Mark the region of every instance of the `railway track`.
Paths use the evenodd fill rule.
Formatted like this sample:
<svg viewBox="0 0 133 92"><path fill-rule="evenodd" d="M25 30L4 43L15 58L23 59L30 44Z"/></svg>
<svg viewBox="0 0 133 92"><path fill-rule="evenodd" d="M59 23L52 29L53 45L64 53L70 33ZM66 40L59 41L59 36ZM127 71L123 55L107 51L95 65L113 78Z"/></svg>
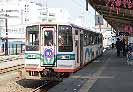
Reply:
<svg viewBox="0 0 133 92"><path fill-rule="evenodd" d="M17 57L19 58L11 57L13 58L8 58L4 59L2 58L0 59L0 63L11 61L18 60L24 59L21 57Z"/></svg>
<svg viewBox="0 0 133 92"><path fill-rule="evenodd" d="M43 82L45 83L40 86L32 90L31 92L40 92L40 89L44 87L48 84L47 80L46 82Z"/></svg>
<svg viewBox="0 0 133 92"><path fill-rule="evenodd" d="M6 73L9 72L20 69L24 68L24 64L18 64L20 65L16 65L14 66L1 69L0 70L0 74Z"/></svg>
<svg viewBox="0 0 133 92"><path fill-rule="evenodd" d="M58 84L60 82L58 81L45 81L42 85L32 90L31 92L47 92L48 90L49 89Z"/></svg>

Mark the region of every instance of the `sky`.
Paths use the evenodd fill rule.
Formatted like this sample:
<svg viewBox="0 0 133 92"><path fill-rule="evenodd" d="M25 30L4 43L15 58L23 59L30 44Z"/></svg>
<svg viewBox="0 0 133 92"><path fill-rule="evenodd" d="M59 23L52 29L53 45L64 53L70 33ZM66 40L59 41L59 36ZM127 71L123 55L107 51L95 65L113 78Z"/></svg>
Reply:
<svg viewBox="0 0 133 92"><path fill-rule="evenodd" d="M86 0L40 0L38 1L44 4L45 7L47 2L47 7L52 8L63 8L69 12L71 16L71 19L77 21L78 23L78 19L82 17L79 16L83 15L82 20L83 21L85 25L89 26L90 28L94 28L95 26L95 12L93 8L89 5L88 11L86 11Z"/></svg>
<svg viewBox="0 0 133 92"><path fill-rule="evenodd" d="M88 4L89 8L88 6L88 11L86 11L86 0L24 0L26 1L41 2L45 7L47 3L47 7L50 8L63 8L69 12L71 16L72 21L74 21L78 23L81 21L82 23L80 24L83 24L87 26L87 27L94 28L95 26L95 10L89 5ZM24 1L22 0L6 0L9 1ZM7 1L5 0L0 0L1 1Z"/></svg>

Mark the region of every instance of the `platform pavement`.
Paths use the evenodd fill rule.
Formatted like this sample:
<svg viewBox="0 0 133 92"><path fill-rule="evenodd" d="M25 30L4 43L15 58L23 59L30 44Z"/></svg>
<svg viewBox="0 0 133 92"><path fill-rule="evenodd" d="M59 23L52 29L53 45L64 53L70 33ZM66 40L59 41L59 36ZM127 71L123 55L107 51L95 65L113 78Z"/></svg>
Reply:
<svg viewBox="0 0 133 92"><path fill-rule="evenodd" d="M104 53L104 55L93 62L94 63L89 64L85 67L79 71L75 73L73 73L70 77L63 80L64 81L60 83L54 87L48 90L48 92L133 92L133 65L129 66L128 65L126 61L126 57L121 56L119 57L116 56L116 50L112 49L114 50L110 50Z"/></svg>

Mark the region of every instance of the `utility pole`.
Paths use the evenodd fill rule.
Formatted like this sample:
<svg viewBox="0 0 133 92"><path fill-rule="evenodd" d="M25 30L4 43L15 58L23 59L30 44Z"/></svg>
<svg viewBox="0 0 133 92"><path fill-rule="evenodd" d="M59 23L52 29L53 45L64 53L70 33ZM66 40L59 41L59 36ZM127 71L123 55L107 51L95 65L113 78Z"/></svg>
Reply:
<svg viewBox="0 0 133 92"><path fill-rule="evenodd" d="M5 49L5 55L8 55L8 34L7 21L7 14L4 16L6 16L5 21L6 32L6 36Z"/></svg>
<svg viewBox="0 0 133 92"><path fill-rule="evenodd" d="M48 11L47 0L45 1L46 5L45 8L46 6L46 22L48 22Z"/></svg>
<svg viewBox="0 0 133 92"><path fill-rule="evenodd" d="M0 18L0 19L4 19L5 21L4 20L5 24L5 31L6 37L4 38L5 40L5 49L4 47L5 51L5 55L8 55L8 25L7 18L7 14L5 14L4 17Z"/></svg>

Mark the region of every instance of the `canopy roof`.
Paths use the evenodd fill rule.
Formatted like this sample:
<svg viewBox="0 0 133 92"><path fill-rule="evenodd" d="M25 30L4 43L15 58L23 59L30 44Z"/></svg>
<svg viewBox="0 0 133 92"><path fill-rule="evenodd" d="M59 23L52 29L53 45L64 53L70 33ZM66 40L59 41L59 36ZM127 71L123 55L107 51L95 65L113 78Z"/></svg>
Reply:
<svg viewBox="0 0 133 92"><path fill-rule="evenodd" d="M105 20L116 30L116 32L120 31L125 32L129 32L131 35L133 32L133 0L86 0L86 10L88 10L88 2L99 14L100 12L100 16L101 14Z"/></svg>

